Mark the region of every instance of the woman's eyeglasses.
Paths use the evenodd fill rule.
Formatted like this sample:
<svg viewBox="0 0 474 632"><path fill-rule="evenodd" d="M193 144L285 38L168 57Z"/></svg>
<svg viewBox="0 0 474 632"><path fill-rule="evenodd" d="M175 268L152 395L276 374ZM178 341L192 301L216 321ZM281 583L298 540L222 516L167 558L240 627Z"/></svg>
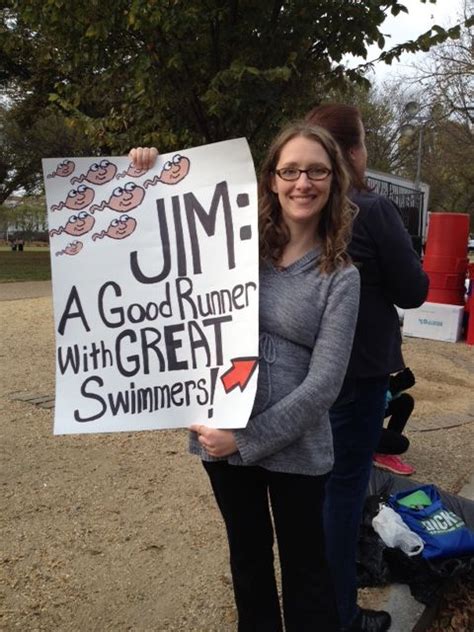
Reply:
<svg viewBox="0 0 474 632"><path fill-rule="evenodd" d="M302 173L306 173L309 180L315 181L319 181L323 180L329 176L332 172L332 170L325 167L313 167L307 170L290 167L286 168L276 169L274 173L282 179L286 181L297 181L300 177Z"/></svg>

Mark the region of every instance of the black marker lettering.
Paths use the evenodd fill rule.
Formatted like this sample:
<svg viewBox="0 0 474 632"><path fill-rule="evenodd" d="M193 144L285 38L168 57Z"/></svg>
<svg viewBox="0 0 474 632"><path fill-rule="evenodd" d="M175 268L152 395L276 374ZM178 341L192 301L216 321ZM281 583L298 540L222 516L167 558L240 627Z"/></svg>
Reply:
<svg viewBox="0 0 474 632"><path fill-rule="evenodd" d="M138 252L134 251L130 253L130 266L132 274L140 283L147 284L157 283L164 279L169 275L171 268L171 261L170 248L169 233L166 216L166 211L163 198L157 201L157 213L160 232L163 257L163 264L161 272L153 276L146 275L141 269L138 262Z"/></svg>
<svg viewBox="0 0 474 632"><path fill-rule="evenodd" d="M192 193L183 194L189 231L193 264L193 270L194 274L200 274L202 271L201 267L200 248L196 225L196 215L208 236L213 236L216 231L216 225L217 213L221 200L224 216L228 258L228 268L232 270L235 266L234 235L232 217L232 211L229 196L227 182L223 181L216 185L213 197L211 203L211 207L208 214Z"/></svg>
<svg viewBox="0 0 474 632"><path fill-rule="evenodd" d="M115 296L122 296L122 292L120 286L114 282L106 282L100 289L98 295L98 308L101 319L106 326L112 328L117 328L123 326L125 322L124 312L123 308L119 307L109 309L108 314L105 313L104 306L104 296L109 287L113 289ZM110 320L107 315L117 315L117 317L114 321Z"/></svg>
<svg viewBox="0 0 474 632"><path fill-rule="evenodd" d="M103 380L98 376L91 376L85 380L81 386L81 395L85 398L94 400L100 403L102 409L98 413L89 417L81 417L78 409L74 410L74 417L75 421L80 422L87 422L94 421L98 419L103 416L107 408L106 403L103 398L99 395L92 392L88 392L87 388L90 382L95 382L101 388L104 384Z"/></svg>
<svg viewBox="0 0 474 632"><path fill-rule="evenodd" d="M80 318L86 331L89 333L90 329L83 310L78 292L76 287L74 284L69 294L65 309L60 320L58 328L58 332L63 336L67 321L71 318ZM77 311L73 312L72 309L74 303L77 307Z"/></svg>

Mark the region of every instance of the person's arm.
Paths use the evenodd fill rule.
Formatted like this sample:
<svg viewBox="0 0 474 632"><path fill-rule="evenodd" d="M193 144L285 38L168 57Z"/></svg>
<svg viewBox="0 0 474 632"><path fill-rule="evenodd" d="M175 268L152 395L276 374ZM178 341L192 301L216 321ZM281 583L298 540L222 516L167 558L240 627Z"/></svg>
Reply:
<svg viewBox="0 0 474 632"><path fill-rule="evenodd" d="M390 376L389 381L389 389L393 396L399 395L401 392L405 391L415 385L415 377L413 373L409 367L405 367L404 369Z"/></svg>
<svg viewBox="0 0 474 632"><path fill-rule="evenodd" d="M398 210L390 200L382 197L378 197L366 218L366 227L376 247L378 260L380 267L382 287L385 294L393 304L405 309L418 307L426 300L429 284L429 280L421 265L419 257L413 247L411 238L404 226Z"/></svg>
<svg viewBox="0 0 474 632"><path fill-rule="evenodd" d="M319 418L327 412L337 397L345 374L350 355L358 311L360 276L354 267L343 270L334 281L324 313L321 320L319 331L312 354L307 376L301 384L288 395L263 412L250 419L246 428L234 430L233 434L243 463L250 464L281 450L302 436L307 429L319 423Z"/></svg>

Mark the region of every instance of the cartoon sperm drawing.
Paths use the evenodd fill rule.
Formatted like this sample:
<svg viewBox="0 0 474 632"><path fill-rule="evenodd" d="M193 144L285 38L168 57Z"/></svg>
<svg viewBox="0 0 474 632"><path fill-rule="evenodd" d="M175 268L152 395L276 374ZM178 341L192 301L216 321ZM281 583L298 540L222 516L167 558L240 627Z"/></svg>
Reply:
<svg viewBox="0 0 474 632"><path fill-rule="evenodd" d="M103 230L99 233L95 233L91 236L93 241L107 237L119 240L127 237L133 233L136 227L137 223L135 219L125 214L116 219L112 220L107 229L108 230Z"/></svg>
<svg viewBox="0 0 474 632"><path fill-rule="evenodd" d="M93 227L95 223L95 219L90 214L85 211L82 211L77 214L70 216L65 226L62 226L58 229L53 229L49 231L49 236L59 235L63 233L73 236L80 236L89 232Z"/></svg>
<svg viewBox="0 0 474 632"><path fill-rule="evenodd" d="M75 163L70 160L66 159L59 163L56 168L55 171L47 175L47 178L53 178L57 176L63 177L67 177L71 175L74 171L75 167Z"/></svg>
<svg viewBox="0 0 474 632"><path fill-rule="evenodd" d="M142 176L146 174L148 170L149 169L140 169L136 168L133 162L131 162L126 170L118 174L117 173L116 179L118 179L122 178L126 176L137 178Z"/></svg>
<svg viewBox="0 0 474 632"><path fill-rule="evenodd" d="M75 255L79 253L83 247L83 243L81 241L75 240L67 245L63 250L56 252L56 256L63 255Z"/></svg>
<svg viewBox="0 0 474 632"><path fill-rule="evenodd" d="M110 162L106 158L97 163L93 163L89 168L87 172L71 179L71 184L75 184L77 182L82 182L85 180L96 185L101 185L109 182L114 178L117 171L116 165Z"/></svg>
<svg viewBox="0 0 474 632"><path fill-rule="evenodd" d="M160 182L164 184L176 184L185 178L189 171L190 167L190 163L189 158L176 154L171 161L167 161L164 165L161 174L150 180L146 180L144 184L145 189L151 186L153 186Z"/></svg>
<svg viewBox="0 0 474 632"><path fill-rule="evenodd" d="M62 201L58 204L51 207L51 211L62 210L60 209L66 208L73 210L80 210L91 204L95 197L95 193L93 189L81 183L76 189L72 189L68 194L66 200Z"/></svg>
<svg viewBox="0 0 474 632"><path fill-rule="evenodd" d="M128 182L122 187L116 187L113 191L109 199L102 201L100 205L94 205L90 208L90 212L101 211L105 208L109 208L117 212L129 212L141 204L145 195L145 190L141 187L134 183Z"/></svg>

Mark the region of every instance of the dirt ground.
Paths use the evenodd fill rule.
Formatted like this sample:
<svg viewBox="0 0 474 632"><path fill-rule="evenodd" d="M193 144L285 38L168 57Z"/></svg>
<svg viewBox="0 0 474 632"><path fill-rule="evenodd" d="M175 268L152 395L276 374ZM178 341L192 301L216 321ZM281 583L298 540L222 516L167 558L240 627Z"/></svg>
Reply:
<svg viewBox="0 0 474 632"><path fill-rule="evenodd" d="M51 299L47 297L0 301L0 403L1 483L4 500L1 515L0 629L7 631L129 631L232 632L236 625L223 529L199 461L186 454L186 431L165 431L53 437L51 411L11 398L20 391L46 396L54 391L54 356ZM405 460L417 467L417 480L430 481L457 493L473 471L472 450L474 423L472 384L474 349L462 344L441 343L417 339L405 339L405 358L417 377L415 410L408 433L412 445Z"/></svg>

